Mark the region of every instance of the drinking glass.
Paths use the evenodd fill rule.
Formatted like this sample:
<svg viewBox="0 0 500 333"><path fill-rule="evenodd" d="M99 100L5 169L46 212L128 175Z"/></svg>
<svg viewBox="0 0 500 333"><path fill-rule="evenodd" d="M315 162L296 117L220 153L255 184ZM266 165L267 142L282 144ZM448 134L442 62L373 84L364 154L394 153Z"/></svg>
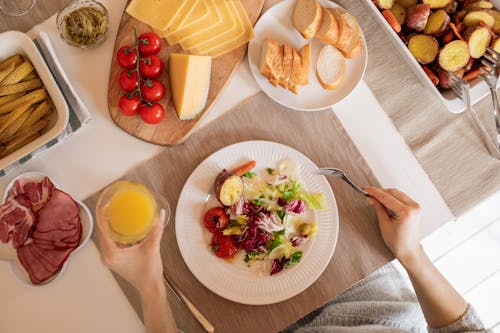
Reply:
<svg viewBox="0 0 500 333"><path fill-rule="evenodd" d="M33 8L36 3L36 0L0 0L0 10L4 13L11 16L21 16L26 14Z"/></svg>

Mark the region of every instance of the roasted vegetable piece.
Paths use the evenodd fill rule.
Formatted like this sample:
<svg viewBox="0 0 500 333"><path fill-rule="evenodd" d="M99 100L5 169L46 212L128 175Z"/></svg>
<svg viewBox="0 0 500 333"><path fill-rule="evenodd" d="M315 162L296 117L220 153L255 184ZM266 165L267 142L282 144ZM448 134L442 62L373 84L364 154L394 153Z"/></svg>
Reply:
<svg viewBox="0 0 500 333"><path fill-rule="evenodd" d="M41 80L37 79L33 79L33 80L23 82L19 82L14 84L9 85L0 87L0 96L2 96L25 92L40 88L42 87L42 83Z"/></svg>
<svg viewBox="0 0 500 333"><path fill-rule="evenodd" d="M463 80L466 80L464 81L469 82L477 78L481 72L479 67L475 69L470 71L466 74L463 76Z"/></svg>
<svg viewBox="0 0 500 333"><path fill-rule="evenodd" d="M459 24L459 26L457 26L453 23L452 22L449 24L450 28L458 39L463 40L465 40L464 39L461 34L463 24Z"/></svg>
<svg viewBox="0 0 500 333"><path fill-rule="evenodd" d="M415 6L418 2L418 0L396 0L396 4L397 3L401 5L405 8L409 8Z"/></svg>
<svg viewBox="0 0 500 333"><path fill-rule="evenodd" d="M445 33L441 39L442 44L446 44L450 42L454 39L454 34L452 30L450 29Z"/></svg>
<svg viewBox="0 0 500 333"><path fill-rule="evenodd" d="M497 38L492 41L490 46L497 52L500 53L500 38Z"/></svg>
<svg viewBox="0 0 500 333"><path fill-rule="evenodd" d="M491 10L490 13L494 18L494 20L493 31L496 33L500 33L500 12L499 12L496 10Z"/></svg>
<svg viewBox="0 0 500 333"><path fill-rule="evenodd" d="M42 89L35 90L24 95L17 99L8 102L0 106L0 115L5 114L10 112L16 108L24 104L30 104L27 106L43 101L47 96L46 90L42 88Z"/></svg>
<svg viewBox="0 0 500 333"><path fill-rule="evenodd" d="M0 143L3 143L8 141L20 130L21 126L25 123L27 119L30 115L34 108L32 105L27 111L23 113L8 127L0 134Z"/></svg>
<svg viewBox="0 0 500 333"><path fill-rule="evenodd" d="M420 4L413 7L407 9L406 20L406 25L409 30L419 31L423 31L426 26L428 18L430 14L430 4Z"/></svg>
<svg viewBox="0 0 500 333"><path fill-rule="evenodd" d="M445 89L450 89L452 84L451 77L451 73L440 68L437 69L437 73L439 80L439 87Z"/></svg>
<svg viewBox="0 0 500 333"><path fill-rule="evenodd" d="M19 82L29 74L34 71L34 69L30 61L27 60L23 62L23 63L16 67L14 69L1 83L1 85L11 85Z"/></svg>
<svg viewBox="0 0 500 333"><path fill-rule="evenodd" d="M456 1L452 1L450 4L443 8L449 15L451 15L455 13L458 7L458 2Z"/></svg>
<svg viewBox="0 0 500 333"><path fill-rule="evenodd" d="M232 171L233 174L241 177L242 176L246 173L253 169L256 165L256 161L252 160L236 168Z"/></svg>
<svg viewBox="0 0 500 333"><path fill-rule="evenodd" d="M432 10L433 9L438 9L443 8L447 6L454 1L452 0L423 0L424 5L425 4L429 4Z"/></svg>
<svg viewBox="0 0 500 333"><path fill-rule="evenodd" d="M386 9L382 11L382 14L383 16L395 32L397 33L401 32L401 26L398 20L395 16L391 10Z"/></svg>
<svg viewBox="0 0 500 333"><path fill-rule="evenodd" d="M466 26L470 27L478 25L480 21L481 21L492 29L494 26L495 20L493 16L490 12L489 10L474 10L469 12L464 16L464 17L463 21Z"/></svg>
<svg viewBox="0 0 500 333"><path fill-rule="evenodd" d="M394 2L394 0L373 0L373 1L377 7L378 7L381 9L389 9L393 6Z"/></svg>
<svg viewBox="0 0 500 333"><path fill-rule="evenodd" d="M441 50L439 54L438 60L439 64L444 70L452 72L456 71L464 67L468 62L470 58L470 54L468 45L465 41L459 40L455 40L445 45Z"/></svg>
<svg viewBox="0 0 500 333"><path fill-rule="evenodd" d="M417 59L416 60L423 64L428 64L434 61L439 51L439 44L437 40L433 37L429 35L418 34L411 37L408 44L408 47L413 56Z"/></svg>
<svg viewBox="0 0 500 333"><path fill-rule="evenodd" d="M5 121L0 124L0 134L3 132L20 117L23 113L28 111L31 105L31 104L26 103L21 105L8 114Z"/></svg>
<svg viewBox="0 0 500 333"><path fill-rule="evenodd" d="M450 22L450 18L446 11L441 9L434 12L429 16L426 27L425 26L424 33L426 34L439 35L447 29Z"/></svg>
<svg viewBox="0 0 500 333"><path fill-rule="evenodd" d="M406 8L401 5L397 3L396 2L390 10L397 20L400 25L402 25L405 23L406 17Z"/></svg>
<svg viewBox="0 0 500 333"><path fill-rule="evenodd" d="M19 65L23 62L23 59L21 55L17 54L15 54L15 55L8 58L1 62L0 63L0 70L10 67L13 63L15 67Z"/></svg>
<svg viewBox="0 0 500 333"><path fill-rule="evenodd" d="M464 4L464 10L481 9L491 9L493 8L493 4L489 1L479 0L475 0L471 1L465 1Z"/></svg>
<svg viewBox="0 0 500 333"><path fill-rule="evenodd" d="M15 140L10 141L2 148L4 149L0 149L0 159L3 158L27 144L33 141L39 137L41 135L38 133L35 133L31 134L27 134L27 136L18 138Z"/></svg>
<svg viewBox="0 0 500 333"><path fill-rule="evenodd" d="M483 56L487 48L490 44L491 38L490 34L490 30L485 27L478 26L474 27L470 27L465 31L464 36L465 40L468 42L469 48L470 56L477 59Z"/></svg>
<svg viewBox="0 0 500 333"><path fill-rule="evenodd" d="M422 65L422 67L424 71L427 75L433 84L436 86L440 83L440 79L436 75L428 66L424 65Z"/></svg>
<svg viewBox="0 0 500 333"><path fill-rule="evenodd" d="M225 206L230 206L238 202L243 193L243 183L242 178L238 176L231 173L225 170L223 170L217 177L215 181L215 188L216 198Z"/></svg>
<svg viewBox="0 0 500 333"><path fill-rule="evenodd" d="M0 69L0 83L7 77L11 74L15 67L15 64L13 63L9 66L3 69Z"/></svg>

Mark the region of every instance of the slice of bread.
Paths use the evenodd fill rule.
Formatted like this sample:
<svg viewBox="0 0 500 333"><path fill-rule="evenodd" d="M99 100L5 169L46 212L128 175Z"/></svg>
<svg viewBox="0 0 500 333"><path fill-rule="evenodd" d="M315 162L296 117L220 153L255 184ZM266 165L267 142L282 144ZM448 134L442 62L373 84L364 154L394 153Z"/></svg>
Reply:
<svg viewBox="0 0 500 333"><path fill-rule="evenodd" d="M301 84L302 80L302 60L298 52L294 49L292 49L293 57L292 66L292 70L288 84L288 89L293 92L293 93L298 94L298 89Z"/></svg>
<svg viewBox="0 0 500 333"><path fill-rule="evenodd" d="M283 63L282 65L283 69L283 73L280 79L280 80L279 84L284 88L288 88L288 81L289 81L292 70L293 54L293 50L288 44L284 44L283 47Z"/></svg>
<svg viewBox="0 0 500 333"><path fill-rule="evenodd" d="M273 66L275 57L279 52L280 47L276 40L270 38L266 38L263 42L261 50L261 54L260 63L259 69L262 75L269 79L271 78L272 74Z"/></svg>
<svg viewBox="0 0 500 333"><path fill-rule="evenodd" d="M316 74L319 81L323 88L329 90L333 90L340 86L344 78L346 66L346 62L344 56L338 49L333 46L329 45L325 45L320 51L316 66Z"/></svg>
<svg viewBox="0 0 500 333"><path fill-rule="evenodd" d="M304 45L299 51L302 61L302 74L301 85L305 85L309 84L309 79L311 63L311 43L307 43L309 44Z"/></svg>
<svg viewBox="0 0 500 333"><path fill-rule="evenodd" d="M271 75L270 79L269 77L269 81L274 87L278 86L280 79L283 74L283 47L279 46L275 55L272 62Z"/></svg>
<svg viewBox="0 0 500 333"><path fill-rule="evenodd" d="M339 33L337 42L334 45L340 50L344 50L349 46L352 41L353 35L354 34L353 30L345 17L347 13L343 9L339 8L327 8L332 13L336 20L338 24L338 33Z"/></svg>
<svg viewBox="0 0 500 333"><path fill-rule="evenodd" d="M322 12L322 8L316 0L297 0L293 15L293 23L296 28L302 35L306 39L314 37L321 23Z"/></svg>
<svg viewBox="0 0 500 333"><path fill-rule="evenodd" d="M339 35L339 27L337 21L333 15L330 10L322 9L322 17L321 24L318 30L315 35L317 39L326 44L334 45L338 41Z"/></svg>

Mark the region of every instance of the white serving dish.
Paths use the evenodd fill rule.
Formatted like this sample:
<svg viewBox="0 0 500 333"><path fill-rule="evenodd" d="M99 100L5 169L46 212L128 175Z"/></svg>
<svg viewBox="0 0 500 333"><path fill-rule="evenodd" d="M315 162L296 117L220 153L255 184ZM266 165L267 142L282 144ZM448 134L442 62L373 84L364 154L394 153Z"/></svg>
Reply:
<svg viewBox="0 0 500 333"><path fill-rule="evenodd" d="M82 233L80 243L70 254L64 263L60 271L50 279L39 285L34 285L31 281L28 274L20 262L17 256L17 252L12 245L12 242L4 243L0 241L0 260L9 261L12 271L19 280L30 286L42 286L53 282L63 274L67 267L70 261L72 256L88 243L93 232L94 226L93 217L88 207L80 201L74 198L73 199L80 207L80 218L82 226ZM24 178L35 180L40 180L47 176L57 189L64 191L51 177L39 172L28 172L20 175L13 179L8 185L5 190L2 202L6 200L9 191L17 179Z"/></svg>
<svg viewBox="0 0 500 333"><path fill-rule="evenodd" d="M455 96L451 90L441 93L431 82L421 67L421 66L415 59L406 46L401 40L395 31L390 26L382 15L379 9L373 4L372 0L363 0L370 9L373 15L395 41L399 47L397 48L399 52L415 73L424 85L442 99L448 110L453 113L459 113L465 111L465 105ZM489 93L489 88L482 80L476 79L470 83L471 89L471 102L473 104L486 97ZM496 8L500 8L500 0L490 0Z"/></svg>
<svg viewBox="0 0 500 333"><path fill-rule="evenodd" d="M1 61L15 54L20 54L31 61L39 76L47 92L51 99L56 112L50 120L48 128L40 137L0 160L0 170L17 161L35 150L51 141L64 131L67 125L69 117L68 107L64 98L55 80L37 48L31 39L26 34L15 31L10 31L0 34L0 61Z"/></svg>

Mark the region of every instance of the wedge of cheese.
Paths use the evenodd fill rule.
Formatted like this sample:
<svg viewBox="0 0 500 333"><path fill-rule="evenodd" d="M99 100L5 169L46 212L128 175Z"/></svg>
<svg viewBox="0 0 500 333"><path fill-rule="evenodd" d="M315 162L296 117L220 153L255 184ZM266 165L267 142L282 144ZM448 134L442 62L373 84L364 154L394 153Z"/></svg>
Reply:
<svg viewBox="0 0 500 333"><path fill-rule="evenodd" d="M211 69L211 64L212 58L209 56L200 56L184 54L170 54L169 59L169 72L171 89L173 100L179 119L184 120L193 119L202 111L206 104L210 85Z"/></svg>
<svg viewBox="0 0 500 333"><path fill-rule="evenodd" d="M170 45L174 45L197 34L203 33L206 30L219 23L223 21L221 10L220 8L223 0L204 0L208 6L209 14L206 18L197 22L191 22L169 35L165 37Z"/></svg>
<svg viewBox="0 0 500 333"><path fill-rule="evenodd" d="M180 42L181 47L185 50L195 47L201 43L213 39L227 31L233 28L236 23L234 16L236 15L235 10L231 3L233 1L220 1L218 8L220 11L222 19L220 22L205 30L197 33L187 38Z"/></svg>
<svg viewBox="0 0 500 333"><path fill-rule="evenodd" d="M157 30L166 30L178 14L184 5L185 5L184 0L132 0L126 9L126 12L138 20L147 24Z"/></svg>
<svg viewBox="0 0 500 333"><path fill-rule="evenodd" d="M186 5L177 15L169 27L165 30L155 32L161 37L166 38L187 24L193 24L201 20L205 19L209 15L209 11L208 6L205 1L197 0L186 0Z"/></svg>
<svg viewBox="0 0 500 333"><path fill-rule="evenodd" d="M217 41L213 41L208 43L202 47L193 48L189 51L195 54L202 54L209 55L213 57L216 57L223 54L228 52L248 42L254 36L253 32L253 28L248 17L248 15L244 7L240 1L234 1L237 11L239 21L240 21L242 33L235 36L226 36L226 41L221 42Z"/></svg>

